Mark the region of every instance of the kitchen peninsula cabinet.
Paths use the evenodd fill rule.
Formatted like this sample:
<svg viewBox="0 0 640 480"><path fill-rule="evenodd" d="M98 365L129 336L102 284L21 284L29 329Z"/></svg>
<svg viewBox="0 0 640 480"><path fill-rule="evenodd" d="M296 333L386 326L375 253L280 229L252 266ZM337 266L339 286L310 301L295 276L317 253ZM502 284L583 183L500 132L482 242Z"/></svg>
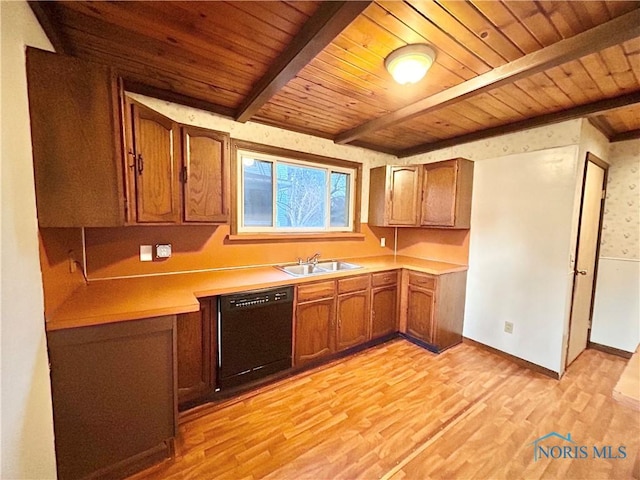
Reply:
<svg viewBox="0 0 640 480"><path fill-rule="evenodd" d="M466 229L470 228L470 220L473 174L473 162L460 158L422 165L392 166L384 166L371 169L370 180L369 225L389 227L416 227Z"/></svg>
<svg viewBox="0 0 640 480"><path fill-rule="evenodd" d="M335 281L325 281L301 285L296 288L297 305L295 311L294 366L300 366L327 356L335 352L335 318L336 312Z"/></svg>
<svg viewBox="0 0 640 480"><path fill-rule="evenodd" d="M110 68L63 55L27 48L27 74L38 223L40 227L98 227L125 225L125 196L123 174L123 162L118 85L116 76Z"/></svg>
<svg viewBox="0 0 640 480"><path fill-rule="evenodd" d="M217 306L216 297L200 299L200 310L196 312L181 314L177 316L177 366L178 402L180 409L187 404L192 404L205 399L215 390L216 376L217 334L216 330Z"/></svg>
<svg viewBox="0 0 640 480"><path fill-rule="evenodd" d="M160 317L49 331L47 336L51 373L51 382L58 478L62 480L99 476L112 478L125 476L169 456L173 450L173 439L177 432L175 356L176 347L175 316Z"/></svg>
<svg viewBox="0 0 640 480"><path fill-rule="evenodd" d="M369 338L369 274L337 280L338 293L337 300L337 328L336 335L337 351L341 351L365 343Z"/></svg>
<svg viewBox="0 0 640 480"><path fill-rule="evenodd" d="M407 271L408 281L406 307L406 335L429 345L437 351L441 351L461 342L462 338L466 284L466 271L451 273L435 276L417 272Z"/></svg>
<svg viewBox="0 0 640 480"><path fill-rule="evenodd" d="M371 304L370 337L372 339L379 338L398 331L397 314L398 283L397 285L398 271L391 271L371 274Z"/></svg>
<svg viewBox="0 0 640 480"><path fill-rule="evenodd" d="M177 124L168 118L126 96L124 121L125 123L129 196L132 200L130 221L143 224L148 223L172 224L187 223L226 223L229 219L229 191L230 187L229 154L229 135L225 133Z"/></svg>

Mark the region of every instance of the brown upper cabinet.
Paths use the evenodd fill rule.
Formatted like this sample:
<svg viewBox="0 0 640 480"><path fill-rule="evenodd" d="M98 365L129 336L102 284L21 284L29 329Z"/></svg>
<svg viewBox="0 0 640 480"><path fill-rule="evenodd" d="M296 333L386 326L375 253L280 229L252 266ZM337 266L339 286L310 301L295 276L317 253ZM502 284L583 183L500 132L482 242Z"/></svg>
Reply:
<svg viewBox="0 0 640 480"><path fill-rule="evenodd" d="M410 166L385 166L374 168L370 172L369 224L377 226L416 226L418 221L420 182L420 165Z"/></svg>
<svg viewBox="0 0 640 480"><path fill-rule="evenodd" d="M125 96L114 73L110 68L62 55L29 48L27 52L27 69L38 221L41 227L106 227L134 224L227 223L229 218L229 134L181 125Z"/></svg>
<svg viewBox="0 0 640 480"><path fill-rule="evenodd" d="M180 221L179 200L180 137L178 124L168 118L126 97L125 129L127 141L127 163L129 175L131 198L135 200L134 205L135 217L133 221L140 223L176 223Z"/></svg>
<svg viewBox="0 0 640 480"><path fill-rule="evenodd" d="M427 227L442 227L466 229L470 227L471 204L474 163L468 160L459 158L452 160L423 165L422 195L420 225Z"/></svg>
<svg viewBox="0 0 640 480"><path fill-rule="evenodd" d="M229 218L229 134L188 126L181 126L164 116L126 97L125 128L127 144L129 196L136 201L130 210L136 214L130 221L140 223L226 223Z"/></svg>
<svg viewBox="0 0 640 480"><path fill-rule="evenodd" d="M229 150L229 134L200 128L183 126L182 130L183 162L183 178L184 218L185 222L202 222L225 223L229 220L229 189L230 185Z"/></svg>
<svg viewBox="0 0 640 480"><path fill-rule="evenodd" d="M470 220L473 174L473 162L459 158L451 160L422 165L396 166L385 166L372 169L370 173L370 183L369 224L373 226L397 226L465 229L470 227Z"/></svg>
<svg viewBox="0 0 640 480"><path fill-rule="evenodd" d="M119 226L125 224L125 197L122 162L122 145L117 78L109 68L54 53L27 48L27 74L38 220L41 227L90 227Z"/></svg>

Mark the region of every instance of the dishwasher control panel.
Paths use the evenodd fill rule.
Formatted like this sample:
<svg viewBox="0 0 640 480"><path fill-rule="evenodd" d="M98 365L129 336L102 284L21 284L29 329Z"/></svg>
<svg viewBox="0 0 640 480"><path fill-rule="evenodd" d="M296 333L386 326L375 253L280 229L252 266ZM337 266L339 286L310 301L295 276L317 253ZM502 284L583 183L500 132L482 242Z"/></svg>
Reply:
<svg viewBox="0 0 640 480"><path fill-rule="evenodd" d="M265 292L267 293L261 294L256 292L250 295L242 295L232 296L228 298L228 305L230 309L243 308L266 304L274 302L291 301L290 289L284 289L284 290Z"/></svg>

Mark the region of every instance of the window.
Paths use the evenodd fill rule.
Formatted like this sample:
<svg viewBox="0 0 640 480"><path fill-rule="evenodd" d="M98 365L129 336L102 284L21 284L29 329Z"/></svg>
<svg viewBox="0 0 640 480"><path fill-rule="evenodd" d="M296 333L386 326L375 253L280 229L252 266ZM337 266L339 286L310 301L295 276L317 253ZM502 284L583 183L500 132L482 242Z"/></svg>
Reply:
<svg viewBox="0 0 640 480"><path fill-rule="evenodd" d="M266 233L289 232L354 232L355 186L357 171L356 167L328 164L239 149L237 153L238 169L238 206L237 233L262 232ZM341 162L347 164L352 162Z"/></svg>

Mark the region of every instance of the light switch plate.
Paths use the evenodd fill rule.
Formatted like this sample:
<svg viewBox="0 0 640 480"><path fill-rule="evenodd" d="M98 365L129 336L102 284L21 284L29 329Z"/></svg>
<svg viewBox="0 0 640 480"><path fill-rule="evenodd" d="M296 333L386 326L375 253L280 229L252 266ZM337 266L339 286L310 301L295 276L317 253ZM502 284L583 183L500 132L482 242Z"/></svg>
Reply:
<svg viewBox="0 0 640 480"><path fill-rule="evenodd" d="M153 259L153 249L152 245L140 245L140 261L152 261Z"/></svg>
<svg viewBox="0 0 640 480"><path fill-rule="evenodd" d="M172 245L170 244L157 244L156 247L156 258L170 258L172 254Z"/></svg>
<svg viewBox="0 0 640 480"><path fill-rule="evenodd" d="M385 247L386 245L386 239L385 237L381 237L380 240L380 245L381 247Z"/></svg>

